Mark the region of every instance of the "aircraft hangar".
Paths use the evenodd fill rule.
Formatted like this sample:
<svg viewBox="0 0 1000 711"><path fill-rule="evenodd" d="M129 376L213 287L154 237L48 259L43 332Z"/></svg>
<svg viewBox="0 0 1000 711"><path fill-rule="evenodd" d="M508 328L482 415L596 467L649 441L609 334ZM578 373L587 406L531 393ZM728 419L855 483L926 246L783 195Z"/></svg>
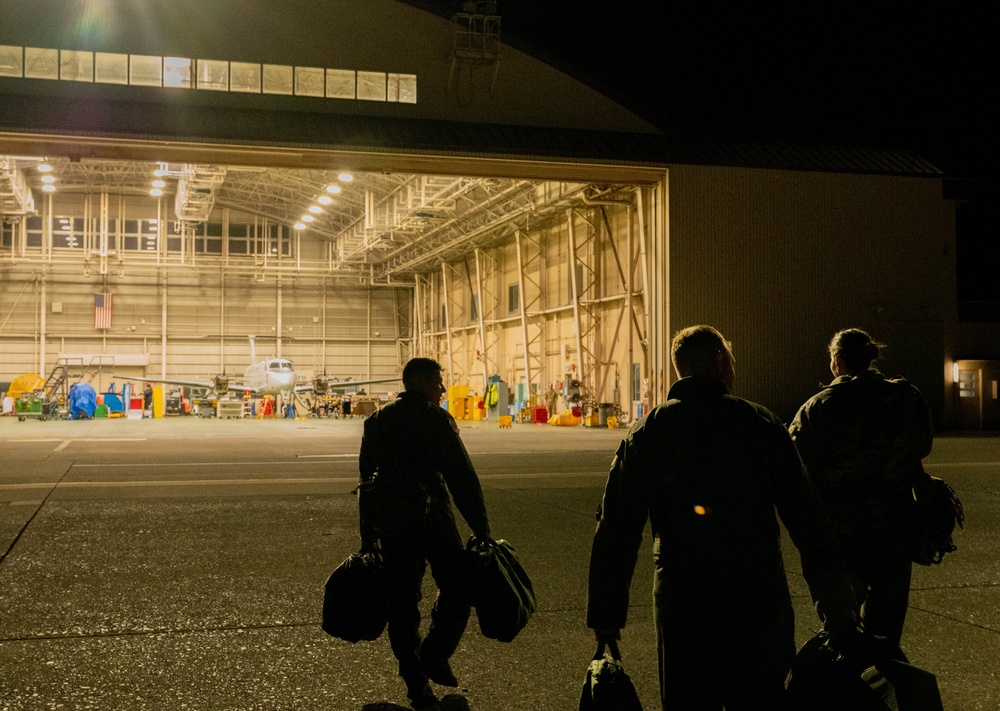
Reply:
<svg viewBox="0 0 1000 711"><path fill-rule="evenodd" d="M628 416L663 399L671 378L668 343L674 330L693 323L710 322L734 340L741 393L789 416L826 376L825 341L846 324L867 328L891 345L889 364L920 384L941 419L955 333L954 205L943 196L941 173L913 153L824 147L711 144L668 134L505 37L494 3L474 2L445 17L417 2L324 0L273 12L247 13L247 3L148 0L144 2L22 0L0 27L0 382L30 371L46 375L64 358L112 364L114 377L206 378L219 373L239 374L250 360L250 334L258 355L291 359L300 377L392 378L413 355L436 357L446 368L446 382L481 392L492 375L539 397L554 383L577 382L586 402L615 404Z"/></svg>

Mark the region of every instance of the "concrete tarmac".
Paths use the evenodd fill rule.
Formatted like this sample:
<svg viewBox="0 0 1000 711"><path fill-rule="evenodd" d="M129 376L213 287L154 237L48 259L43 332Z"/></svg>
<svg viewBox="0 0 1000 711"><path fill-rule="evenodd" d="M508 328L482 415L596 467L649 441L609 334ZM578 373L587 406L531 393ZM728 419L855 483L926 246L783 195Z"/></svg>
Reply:
<svg viewBox="0 0 1000 711"><path fill-rule="evenodd" d="M355 486L361 420L123 420L22 422L6 416L0 426L0 711L59 709L290 709L346 711L395 711L408 708L387 639L353 645L326 636L320 627L323 584L330 571L358 547ZM483 481L494 535L512 542L533 580L540 606L527 627L510 645L485 639L473 618L453 662L460 689L437 688L445 711L568 711L577 708L583 677L594 650L592 633L585 628L586 575L595 514L614 449L624 432L522 424L500 431L492 423L462 423L462 435ZM967 510L966 528L955 536L960 549L939 566L915 569L903 649L913 663L937 674L947 711L1000 709L1000 541L1000 438L973 436L939 436L927 469L956 487ZM646 709L659 708L651 599L652 568L647 534L632 587L630 615L620 646ZM818 627L791 543L785 551L801 645ZM426 576L424 612L433 600L433 583Z"/></svg>

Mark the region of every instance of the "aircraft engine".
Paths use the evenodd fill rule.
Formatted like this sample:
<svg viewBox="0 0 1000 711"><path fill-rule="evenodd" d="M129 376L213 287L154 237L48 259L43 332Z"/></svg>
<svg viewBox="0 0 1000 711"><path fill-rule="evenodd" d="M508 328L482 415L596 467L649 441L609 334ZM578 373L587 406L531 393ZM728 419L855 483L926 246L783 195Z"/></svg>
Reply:
<svg viewBox="0 0 1000 711"><path fill-rule="evenodd" d="M218 393L224 393L228 391L229 381L228 376L222 375L218 375L213 378L214 389Z"/></svg>
<svg viewBox="0 0 1000 711"><path fill-rule="evenodd" d="M312 383L314 392L316 396L321 397L326 396L328 389L328 384L327 380L320 378L315 378Z"/></svg>

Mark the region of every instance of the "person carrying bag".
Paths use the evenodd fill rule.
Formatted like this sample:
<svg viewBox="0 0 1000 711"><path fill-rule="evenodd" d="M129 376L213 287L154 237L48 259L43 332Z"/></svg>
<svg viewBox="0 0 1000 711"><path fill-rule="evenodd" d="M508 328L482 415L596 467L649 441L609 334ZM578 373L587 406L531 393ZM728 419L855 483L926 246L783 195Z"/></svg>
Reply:
<svg viewBox="0 0 1000 711"><path fill-rule="evenodd" d="M633 683L624 669L616 640L600 641L587 671L578 711L642 711L642 707ZM611 653L606 652L606 647Z"/></svg>
<svg viewBox="0 0 1000 711"><path fill-rule="evenodd" d="M352 554L333 571L326 582L323 606L322 628L327 634L354 644L361 640L372 641L379 638L387 626L388 614L384 566L380 551L373 548L363 548L358 552Z"/></svg>
<svg viewBox="0 0 1000 711"><path fill-rule="evenodd" d="M526 625L537 605L531 581L516 555L514 548L505 540L484 539L473 536L468 542L467 550L471 555L472 572L471 601L476 610L481 631L485 637L503 642L511 642Z"/></svg>

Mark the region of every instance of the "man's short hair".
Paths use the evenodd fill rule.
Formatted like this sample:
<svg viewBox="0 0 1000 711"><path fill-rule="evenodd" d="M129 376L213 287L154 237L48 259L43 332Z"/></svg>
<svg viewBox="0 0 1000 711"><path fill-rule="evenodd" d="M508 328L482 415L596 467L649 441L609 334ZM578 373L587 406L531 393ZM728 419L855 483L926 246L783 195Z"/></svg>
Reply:
<svg viewBox="0 0 1000 711"><path fill-rule="evenodd" d="M436 361L429 358L418 358L410 359L404 367L402 375L403 384L405 389L410 389L413 387L419 387L420 383L441 374L443 367Z"/></svg>
<svg viewBox="0 0 1000 711"><path fill-rule="evenodd" d="M710 371L716 355L719 351L724 350L731 354L731 343L726 340L718 330L713 327L705 325L698 325L683 329L674 336L671 347L671 355L674 366L679 376L684 377L695 374L700 374Z"/></svg>

